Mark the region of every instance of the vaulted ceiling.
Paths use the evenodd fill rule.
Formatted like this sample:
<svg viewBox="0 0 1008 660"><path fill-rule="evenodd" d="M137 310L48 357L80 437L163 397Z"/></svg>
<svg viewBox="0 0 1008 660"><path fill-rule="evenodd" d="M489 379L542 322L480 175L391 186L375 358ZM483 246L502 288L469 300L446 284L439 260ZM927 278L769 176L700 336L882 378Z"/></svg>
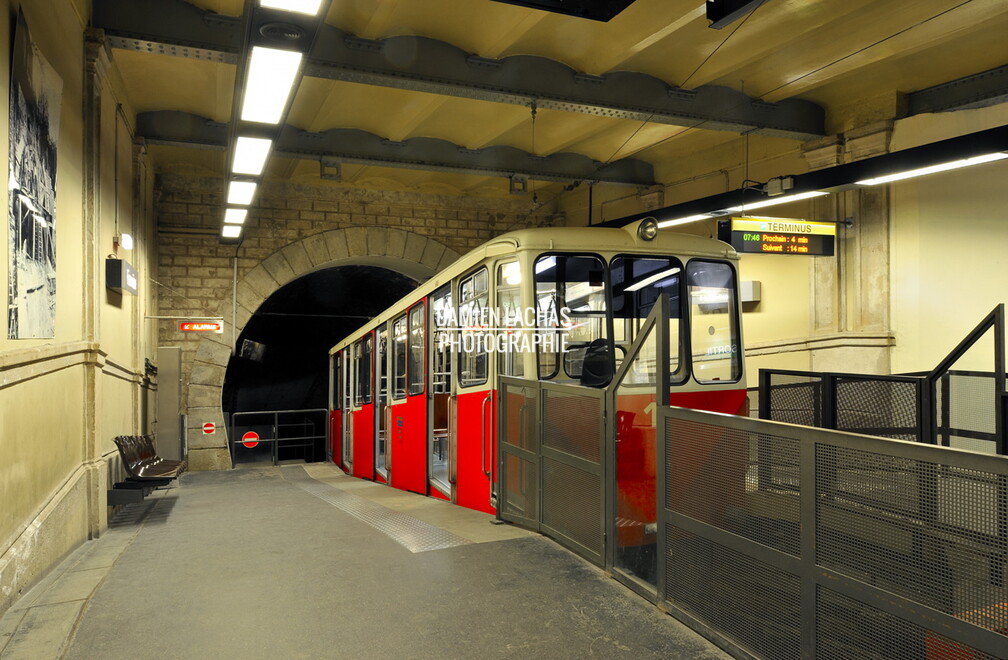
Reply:
<svg viewBox="0 0 1008 660"><path fill-rule="evenodd" d="M952 81L968 90L960 105L1004 101L1008 60L1008 4L1003 0L917 0L908 3L861 0L767 0L754 11L721 29L710 29L702 0L637 0L607 23L488 0L333 0L286 119L288 128L265 176L308 184L320 181L320 154L341 165L341 180L349 185L476 195L507 195L509 172L542 181L540 190L560 191L574 180L602 179L640 185L661 181L664 165L748 135L781 147L845 129L853 108L896 103L897 94L909 94ZM151 0L94 0L94 25L106 31L128 95L159 170L225 176L225 151L240 51L252 0Z"/></svg>

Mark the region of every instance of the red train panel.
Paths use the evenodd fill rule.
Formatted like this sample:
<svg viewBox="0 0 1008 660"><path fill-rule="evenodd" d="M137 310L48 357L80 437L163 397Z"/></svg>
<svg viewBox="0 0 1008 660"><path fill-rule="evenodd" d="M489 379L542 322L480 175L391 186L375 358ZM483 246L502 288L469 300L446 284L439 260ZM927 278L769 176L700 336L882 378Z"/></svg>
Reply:
<svg viewBox="0 0 1008 660"><path fill-rule="evenodd" d="M391 485L397 488L427 495L427 410L425 393L412 396L408 396L405 402L394 402L392 406L391 453Z"/></svg>
<svg viewBox="0 0 1008 660"><path fill-rule="evenodd" d="M373 480L375 475L374 464L374 404L364 404L360 410L353 411L352 475L356 477Z"/></svg>
<svg viewBox="0 0 1008 660"><path fill-rule="evenodd" d="M490 480L484 472L484 458L488 464L494 459L484 455L484 440L486 440L486 450L492 451L492 425L491 415L493 399L491 391L465 392L457 396L457 451L456 462L457 466L456 503L467 508L493 514L494 510L490 505Z"/></svg>

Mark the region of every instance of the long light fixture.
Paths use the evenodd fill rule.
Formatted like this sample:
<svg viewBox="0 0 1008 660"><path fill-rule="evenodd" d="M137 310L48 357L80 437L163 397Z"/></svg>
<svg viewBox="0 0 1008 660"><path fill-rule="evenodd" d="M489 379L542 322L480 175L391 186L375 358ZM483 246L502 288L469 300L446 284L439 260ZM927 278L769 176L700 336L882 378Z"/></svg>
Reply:
<svg viewBox="0 0 1008 660"><path fill-rule="evenodd" d="M740 212L759 209L803 200L827 195L830 193L823 191L810 191L807 192L789 195L785 195L751 203L746 203L725 209L729 213Z"/></svg>
<svg viewBox="0 0 1008 660"><path fill-rule="evenodd" d="M657 224L658 228L666 228L679 225L686 224L702 220L710 219L713 215L705 213L703 214L697 214L675 219L662 221Z"/></svg>
<svg viewBox="0 0 1008 660"><path fill-rule="evenodd" d="M226 211L224 220L225 224L240 225L244 223L246 219L248 211L247 209L229 208Z"/></svg>
<svg viewBox="0 0 1008 660"><path fill-rule="evenodd" d="M1000 160L1008 158L1008 152L996 152L968 158L961 159L940 164L872 178L855 181L859 185L876 185L947 171Z"/></svg>
<svg viewBox="0 0 1008 660"><path fill-rule="evenodd" d="M635 292L649 285L677 274L681 271L679 267L674 267L659 272L629 286L624 289L627 292Z"/></svg>
<svg viewBox="0 0 1008 660"><path fill-rule="evenodd" d="M279 123L283 115L294 84L298 75L303 57L303 53L257 46L252 48L249 63L241 115L242 121L273 124Z"/></svg>
<svg viewBox="0 0 1008 660"><path fill-rule="evenodd" d="M240 237L242 229L241 225L226 224L222 228L222 237L227 238L236 238Z"/></svg>
<svg viewBox="0 0 1008 660"><path fill-rule="evenodd" d="M234 206L247 206L251 205L253 199L257 188L257 183L253 182L235 181L231 181L228 188L227 203Z"/></svg>
<svg viewBox="0 0 1008 660"><path fill-rule="evenodd" d="M236 143L232 171L237 174L243 174L255 176L261 175L272 146L272 140L262 138L238 137Z"/></svg>
<svg viewBox="0 0 1008 660"><path fill-rule="evenodd" d="M287 11L313 16L317 15L321 4L321 0L261 0L260 4L262 7Z"/></svg>

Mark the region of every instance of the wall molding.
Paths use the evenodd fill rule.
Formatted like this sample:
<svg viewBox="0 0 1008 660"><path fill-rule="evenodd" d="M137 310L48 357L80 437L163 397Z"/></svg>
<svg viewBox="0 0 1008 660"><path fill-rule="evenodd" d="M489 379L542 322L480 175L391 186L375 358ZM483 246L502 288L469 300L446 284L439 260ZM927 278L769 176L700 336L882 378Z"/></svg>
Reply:
<svg viewBox="0 0 1008 660"><path fill-rule="evenodd" d="M884 333L868 333L846 332L818 336L794 338L757 343L746 346L745 351L745 357L756 357L775 354L816 351L828 349L847 348L887 348L895 345L895 338L892 334Z"/></svg>
<svg viewBox="0 0 1008 660"><path fill-rule="evenodd" d="M79 341L70 343L50 344L22 349L7 350L0 353L0 389L52 374L69 368L91 365L96 367L104 374L140 385L143 384L145 374L109 358L107 353L95 342Z"/></svg>

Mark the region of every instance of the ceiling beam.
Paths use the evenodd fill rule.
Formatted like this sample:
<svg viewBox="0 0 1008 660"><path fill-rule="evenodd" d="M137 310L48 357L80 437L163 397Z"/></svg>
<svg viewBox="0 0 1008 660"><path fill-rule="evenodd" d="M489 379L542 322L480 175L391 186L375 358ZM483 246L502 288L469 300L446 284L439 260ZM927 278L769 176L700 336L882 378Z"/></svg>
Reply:
<svg viewBox="0 0 1008 660"><path fill-rule="evenodd" d="M548 156L536 156L514 147L496 146L479 149L468 149L442 139L432 138L411 138L401 142L389 140L363 130L339 128L319 133L308 132L288 125L282 131L273 151L274 156L330 162L363 164L419 170L471 173L505 177L520 176L549 181L593 181L642 186L655 185L652 165L636 159L623 159L606 165L581 154L559 153ZM226 149L229 125L188 113L173 111L157 111L137 114L136 133L150 143L202 149Z"/></svg>
<svg viewBox="0 0 1008 660"><path fill-rule="evenodd" d="M317 77L503 103L537 107L602 116L802 140L825 135L824 110L814 103L793 98L769 104L727 87L705 85L692 90L681 89L644 73L618 71L599 76L580 73L560 62L537 56L512 56L500 59L478 57L444 41L414 36L400 36L377 40L364 39L324 24L305 68L305 74ZM93 25L104 30L111 47L234 63L241 45L241 18L222 17L179 0L93 0Z"/></svg>
<svg viewBox="0 0 1008 660"><path fill-rule="evenodd" d="M907 117L917 114L981 108L1008 101L1008 65L1000 67L927 88L907 94Z"/></svg>

